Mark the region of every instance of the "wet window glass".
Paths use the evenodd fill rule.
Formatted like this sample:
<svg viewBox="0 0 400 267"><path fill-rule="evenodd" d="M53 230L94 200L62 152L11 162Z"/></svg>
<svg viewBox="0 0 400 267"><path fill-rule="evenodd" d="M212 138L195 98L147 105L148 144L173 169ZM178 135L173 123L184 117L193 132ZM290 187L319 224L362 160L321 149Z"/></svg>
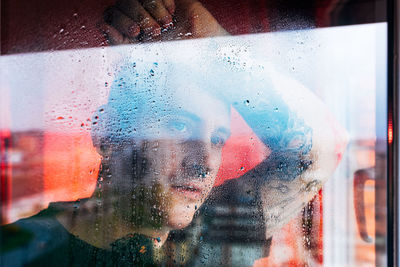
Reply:
<svg viewBox="0 0 400 267"><path fill-rule="evenodd" d="M387 262L387 143L393 140L393 130L387 128L387 32L385 1L304 1L297 3L286 1L145 0L65 1L2 1L0 103L1 209L0 266L339 266L384 266Z"/></svg>

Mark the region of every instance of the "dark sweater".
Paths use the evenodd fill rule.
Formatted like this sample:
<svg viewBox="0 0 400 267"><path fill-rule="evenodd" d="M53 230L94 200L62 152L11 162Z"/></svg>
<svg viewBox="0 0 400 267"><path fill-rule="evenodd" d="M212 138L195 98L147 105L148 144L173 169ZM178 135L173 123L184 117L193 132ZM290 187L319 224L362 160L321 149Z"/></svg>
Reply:
<svg viewBox="0 0 400 267"><path fill-rule="evenodd" d="M227 182L223 185L214 189L209 198L199 211L191 225L184 229L171 232L167 241L163 246L162 256L156 263L153 254L152 240L142 235L134 234L115 241L111 246L111 250L100 249L89 244L68 232L54 217L66 207L71 207L72 203L52 203L49 208L29 218L20 220L12 224L1 227L1 247L0 266L154 266L158 265L173 266L190 266L199 265L203 266L228 265L234 255L226 252L234 248L239 249L253 250L253 254L245 256L246 262L245 266L251 266L255 259L268 256L271 239L265 240L265 229L260 200L258 199L256 187L249 179L235 179ZM231 266L239 266L233 262Z"/></svg>
<svg viewBox="0 0 400 267"><path fill-rule="evenodd" d="M1 227L1 245L0 266L155 266L152 256L152 241L148 238L142 235L134 234L120 239L111 244L111 249L108 250L95 247L78 238L67 231L58 221L54 216L61 211L55 204L51 204L48 209L42 211L36 215Z"/></svg>

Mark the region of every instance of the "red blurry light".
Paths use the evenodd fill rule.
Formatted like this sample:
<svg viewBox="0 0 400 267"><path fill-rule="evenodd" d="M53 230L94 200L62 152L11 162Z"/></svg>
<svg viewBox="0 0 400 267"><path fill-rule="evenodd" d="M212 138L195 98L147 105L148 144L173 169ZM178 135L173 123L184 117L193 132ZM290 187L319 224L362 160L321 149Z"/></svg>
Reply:
<svg viewBox="0 0 400 267"><path fill-rule="evenodd" d="M392 144L393 140L393 126L392 119L390 116L388 124L388 140L389 144Z"/></svg>

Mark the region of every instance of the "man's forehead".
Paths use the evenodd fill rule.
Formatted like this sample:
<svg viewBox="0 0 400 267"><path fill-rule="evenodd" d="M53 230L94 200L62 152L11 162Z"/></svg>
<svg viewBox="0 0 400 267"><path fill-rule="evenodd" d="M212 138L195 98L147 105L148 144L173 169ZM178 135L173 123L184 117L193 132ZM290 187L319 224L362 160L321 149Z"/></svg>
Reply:
<svg viewBox="0 0 400 267"><path fill-rule="evenodd" d="M196 116L201 119L210 119L217 120L220 118L229 121L230 106L228 102L224 101L224 99L213 94L207 90L199 87L201 86L190 82L185 85L180 85L175 89L174 94L175 99L173 100L179 107L182 111L186 111Z"/></svg>
<svg viewBox="0 0 400 267"><path fill-rule="evenodd" d="M229 121L230 108L231 104L227 96L234 86L240 84L229 79L226 79L229 71L222 67L218 72L216 66L209 66L213 71L202 68L196 68L192 65L188 66L180 63L168 62L164 64L154 64L154 62L141 62L137 64L126 64L117 70L116 77L110 91L108 104L115 110L114 118L125 115L132 118L138 116L147 115L156 116L173 114L177 109L183 109L198 115L204 119L218 120L220 118ZM216 75L221 73L225 75ZM241 75L235 75L236 78Z"/></svg>

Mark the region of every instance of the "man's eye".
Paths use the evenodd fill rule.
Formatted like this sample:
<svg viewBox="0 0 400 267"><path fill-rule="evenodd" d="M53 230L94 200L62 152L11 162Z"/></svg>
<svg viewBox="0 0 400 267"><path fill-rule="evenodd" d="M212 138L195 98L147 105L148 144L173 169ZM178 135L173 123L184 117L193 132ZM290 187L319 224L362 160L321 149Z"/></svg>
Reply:
<svg viewBox="0 0 400 267"><path fill-rule="evenodd" d="M220 136L212 136L211 138L211 142L213 145L222 146L225 144L225 138Z"/></svg>
<svg viewBox="0 0 400 267"><path fill-rule="evenodd" d="M186 132L187 130L187 125L183 122L172 122L171 125L170 125L173 130L177 131L183 133L181 132Z"/></svg>
<svg viewBox="0 0 400 267"><path fill-rule="evenodd" d="M170 120L167 124L165 130L167 131L167 135L171 138L182 141L186 141L187 140L192 136L193 132L192 133L193 130L192 125L188 122L184 120L178 120Z"/></svg>

